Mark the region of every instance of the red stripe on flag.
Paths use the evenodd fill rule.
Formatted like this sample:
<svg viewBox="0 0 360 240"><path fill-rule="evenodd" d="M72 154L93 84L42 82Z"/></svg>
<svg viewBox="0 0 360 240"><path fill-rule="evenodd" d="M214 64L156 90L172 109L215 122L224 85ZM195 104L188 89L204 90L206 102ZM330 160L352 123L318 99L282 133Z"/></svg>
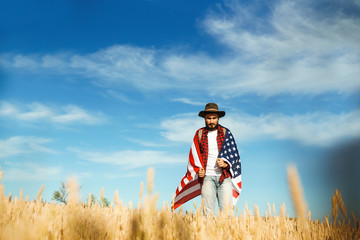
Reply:
<svg viewBox="0 0 360 240"><path fill-rule="evenodd" d="M201 159L201 156L199 142L198 134L195 135L197 136L195 136L193 141L195 145L196 153L201 164L200 157ZM205 167L203 166L202 166L203 168Z"/></svg>
<svg viewBox="0 0 360 240"><path fill-rule="evenodd" d="M181 182L181 187L184 188L185 184L184 179L187 177L184 177Z"/></svg>
<svg viewBox="0 0 360 240"><path fill-rule="evenodd" d="M189 161L191 164L191 166L195 166L195 163L194 158L192 153L192 149L190 149L189 157Z"/></svg>
<svg viewBox="0 0 360 240"><path fill-rule="evenodd" d="M238 197L240 194L236 191L233 189L233 196L234 198L238 198Z"/></svg>
<svg viewBox="0 0 360 240"><path fill-rule="evenodd" d="M193 148L191 146L189 156L189 161L191 166L195 172L198 172L199 168L200 167L196 166L194 156L197 156L198 160L200 157L200 152L198 136L196 135L193 140L193 144L195 145L196 152L193 152Z"/></svg>

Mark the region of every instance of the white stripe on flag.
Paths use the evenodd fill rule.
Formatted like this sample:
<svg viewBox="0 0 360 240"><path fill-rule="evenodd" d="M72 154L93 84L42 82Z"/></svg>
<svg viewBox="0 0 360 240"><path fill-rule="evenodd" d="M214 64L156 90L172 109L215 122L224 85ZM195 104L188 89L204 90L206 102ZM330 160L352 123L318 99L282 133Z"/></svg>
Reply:
<svg viewBox="0 0 360 240"><path fill-rule="evenodd" d="M194 142L192 144L192 153L195 165L195 166L200 167L202 166L198 155L197 152L196 146Z"/></svg>
<svg viewBox="0 0 360 240"><path fill-rule="evenodd" d="M187 195L191 194L191 193L196 191L200 189L201 188L200 184L197 184L192 187L181 193L177 196L176 195L175 202L181 199ZM195 178L194 182L196 180Z"/></svg>
<svg viewBox="0 0 360 240"><path fill-rule="evenodd" d="M189 184L189 181L186 177L184 180L184 184L187 185L188 182Z"/></svg>

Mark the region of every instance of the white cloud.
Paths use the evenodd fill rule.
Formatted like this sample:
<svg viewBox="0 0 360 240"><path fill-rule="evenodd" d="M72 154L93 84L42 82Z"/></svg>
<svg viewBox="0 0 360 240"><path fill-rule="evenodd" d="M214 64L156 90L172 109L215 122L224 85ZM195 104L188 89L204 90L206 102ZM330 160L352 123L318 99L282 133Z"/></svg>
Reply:
<svg viewBox="0 0 360 240"><path fill-rule="evenodd" d="M271 10L269 14L260 19L254 10L239 3L239 1L232 1L228 6L230 10L223 14L216 14L208 15L205 21L205 25L208 32L213 35L226 46L238 51L250 60L258 60L270 58L276 60L288 58L291 62L295 56L297 60L308 57L322 57L326 56L330 57L328 53L337 53L341 55L341 51L350 53L352 49L358 54L360 49L358 42L360 38L359 29L359 25L360 19L354 15L348 14L340 7L332 11L317 8L317 4L312 1L303 1L299 2L293 1L281 0L270 6ZM324 1L323 5L335 7L334 1ZM261 57L261 59L257 59L253 57ZM355 5L353 10L356 11ZM352 1L348 1L350 5Z"/></svg>
<svg viewBox="0 0 360 240"><path fill-rule="evenodd" d="M70 148L67 150L74 152L78 155L78 158L92 162L99 163L118 165L125 169L132 169L146 166L150 166L160 164L175 164L184 163L184 157L179 156L162 151L151 151L153 150L136 151L128 150L112 152L108 153L104 152L95 152L79 150L79 149Z"/></svg>
<svg viewBox="0 0 360 240"><path fill-rule="evenodd" d="M204 102L194 101L190 99L186 98L176 98L171 100L174 102L180 102L186 104L197 106L204 106L205 104Z"/></svg>
<svg viewBox="0 0 360 240"><path fill-rule="evenodd" d="M127 103L134 103L134 101L132 100L124 94L120 92L113 90L107 90L106 92L108 95L112 97L120 100Z"/></svg>
<svg viewBox="0 0 360 240"><path fill-rule="evenodd" d="M29 136L15 136L9 138L5 140L0 140L0 158L8 157L20 154L26 154L35 152L52 153L56 153L55 151L51 149L44 146L45 145L53 141L52 139L44 138Z"/></svg>
<svg viewBox="0 0 360 240"><path fill-rule="evenodd" d="M38 64L35 59L34 60L32 56L25 56L20 54L13 56L13 61L14 67L19 68L21 68L34 69L38 67Z"/></svg>
<svg viewBox="0 0 360 240"><path fill-rule="evenodd" d="M123 45L115 45L92 54L71 56L68 63L68 68L81 74L86 76L97 77L98 81L101 85L119 86L123 86L123 84L132 85L140 89L151 90L168 85L170 85L170 82L164 78L163 70L157 66L158 51L151 49L146 49Z"/></svg>
<svg viewBox="0 0 360 240"><path fill-rule="evenodd" d="M170 145L171 144L167 143L165 144L152 141L146 141L138 139L132 138L127 138L127 140L135 143L138 145L139 145L147 147L166 147Z"/></svg>
<svg viewBox="0 0 360 240"><path fill-rule="evenodd" d="M55 176L60 176L61 171L62 173L62 169L61 167L53 166L44 166L36 163L28 162L22 162L21 167L19 166L13 167L15 166L7 167L8 168L4 169L4 173L3 176L4 180L12 180L16 181L25 180L49 180L49 179L53 180L57 177Z"/></svg>
<svg viewBox="0 0 360 240"><path fill-rule="evenodd" d="M0 57L1 61L5 66L32 70L57 72L63 74L76 74L96 79L95 83L105 86L131 86L144 91L176 89L186 90L191 89L202 89L212 95L226 93L226 97L250 92L265 95L273 95L281 93L317 94L330 91L351 93L360 89L360 18L355 15L346 15L342 9L334 7L332 11L322 11L310 1L293 2L289 0L275 1L268 15L259 17L251 8L247 8L234 1L229 1L226 9L221 13L210 13L204 20L203 26L207 32L229 51L221 56L213 57L205 53L184 53L179 50L148 49L123 45L112 46L89 54L64 54L37 56L30 56L5 54ZM354 1L348 1L354 8L358 7ZM124 100L124 95L116 95ZM336 3L324 1L329 5Z"/></svg>
<svg viewBox="0 0 360 240"><path fill-rule="evenodd" d="M238 115L234 114L225 118L220 120L220 123L232 131L238 142L245 142L264 139L274 139L293 140L307 145L324 146L330 146L344 140L355 138L360 136L360 127L359 123L360 115L360 110L355 111L338 115L326 112L319 112L301 115L295 115L291 116L282 114L272 114L256 116L245 114ZM185 142L189 143L193 139L194 134L198 127L202 127L204 123L193 117L187 116L178 116L162 122L161 126L164 131L163 136L172 141ZM169 126L177 126L176 128Z"/></svg>
<svg viewBox="0 0 360 240"><path fill-rule="evenodd" d="M105 123L106 119L105 115L99 112L93 113L87 111L75 105L68 105L59 107L57 106L47 106L43 104L35 102L30 104L14 104L7 102L2 102L0 106L0 116L6 117L23 121L33 122L36 121L41 121L64 124L79 124L95 125Z"/></svg>
<svg viewBox="0 0 360 240"><path fill-rule="evenodd" d="M171 141L178 142L182 142L191 143L192 140L197 129L204 126L204 119L197 117L193 117L198 115L194 113L184 114L174 116L161 122L160 127L163 131L161 133L165 138Z"/></svg>
<svg viewBox="0 0 360 240"><path fill-rule="evenodd" d="M112 174L106 173L104 174L104 178L109 179L118 179L129 178L140 177L143 175L139 172L126 172L128 173L123 174L125 173L119 174Z"/></svg>

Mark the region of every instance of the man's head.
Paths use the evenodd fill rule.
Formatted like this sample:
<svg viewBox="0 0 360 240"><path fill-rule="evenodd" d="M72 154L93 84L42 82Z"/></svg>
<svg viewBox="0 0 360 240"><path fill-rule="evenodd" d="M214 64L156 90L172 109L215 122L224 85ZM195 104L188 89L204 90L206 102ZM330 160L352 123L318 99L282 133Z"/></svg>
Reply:
<svg viewBox="0 0 360 240"><path fill-rule="evenodd" d="M224 111L219 111L218 106L217 104L213 103L208 103L207 105L206 103L205 109L204 111L200 111L198 115L201 117L203 117L205 120L206 127L210 130L214 130L217 129L219 117L220 118L226 115Z"/></svg>

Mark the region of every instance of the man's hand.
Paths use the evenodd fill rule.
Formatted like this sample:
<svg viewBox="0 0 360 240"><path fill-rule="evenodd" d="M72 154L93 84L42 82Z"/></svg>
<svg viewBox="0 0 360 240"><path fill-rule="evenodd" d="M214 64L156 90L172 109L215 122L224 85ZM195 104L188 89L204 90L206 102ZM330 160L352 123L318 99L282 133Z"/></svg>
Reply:
<svg viewBox="0 0 360 240"><path fill-rule="evenodd" d="M200 168L200 170L198 172L199 177L203 178L204 176L205 178L205 170L202 168Z"/></svg>
<svg viewBox="0 0 360 240"><path fill-rule="evenodd" d="M225 168L229 165L220 158L216 158L218 159L215 161L217 161L217 165L222 168Z"/></svg>

